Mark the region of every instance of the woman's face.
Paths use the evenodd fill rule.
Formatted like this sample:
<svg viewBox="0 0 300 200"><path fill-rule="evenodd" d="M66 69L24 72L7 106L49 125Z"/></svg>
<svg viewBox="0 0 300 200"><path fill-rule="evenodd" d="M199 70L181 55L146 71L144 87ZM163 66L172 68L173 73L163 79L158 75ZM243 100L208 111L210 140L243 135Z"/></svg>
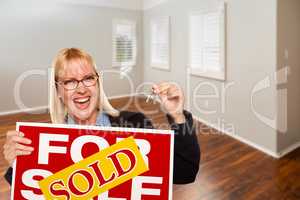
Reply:
<svg viewBox="0 0 300 200"><path fill-rule="evenodd" d="M87 120L97 113L99 98L99 88L98 83L88 87L83 84L84 83L80 81L76 89L70 90L65 88L64 85L75 80L74 82L86 79L87 80L94 76L95 78L96 73L94 69L91 65L86 62L76 61L71 61L63 70L59 72L58 80L61 84L58 84L58 95L62 100L67 109L69 115L70 115L76 120Z"/></svg>

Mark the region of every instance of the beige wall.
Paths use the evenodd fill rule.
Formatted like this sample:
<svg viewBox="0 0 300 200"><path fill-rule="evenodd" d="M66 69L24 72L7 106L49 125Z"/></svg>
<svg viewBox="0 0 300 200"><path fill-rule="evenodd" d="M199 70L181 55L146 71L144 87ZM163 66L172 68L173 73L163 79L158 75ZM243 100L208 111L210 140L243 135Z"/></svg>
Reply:
<svg viewBox="0 0 300 200"><path fill-rule="evenodd" d="M112 47L111 42L112 18L131 19L137 21L138 41L138 46L140 54L142 54L142 11L132 11L114 8L106 8L80 5L60 4L41 2L37 1L33 4L28 1L4 0L0 2L0 22L1 26L0 37L0 75L1 81L0 90L4 93L1 97L0 112L20 109L15 101L14 94L14 87L18 78L22 73L27 72L32 69L42 70L43 75L37 75L28 77L23 83L20 89L20 96L24 104L28 107L33 107L44 106L48 104L48 90L47 69L51 64L53 58L59 49L67 47L79 47L84 49L93 55L98 66L102 69L111 69ZM121 95L131 93L129 82L125 79L121 79L119 73L111 74L104 74L104 85L108 96ZM134 86L138 85L142 80L143 69L142 62L142 56L139 56L137 66L132 69L128 76L134 77Z"/></svg>
<svg viewBox="0 0 300 200"><path fill-rule="evenodd" d="M299 124L300 116L300 0L278 0L278 25L277 32L278 30L277 41L277 51L278 55L277 59L278 65L278 69L281 69L289 65L289 74L286 83L278 85L278 90L279 94L283 92L287 88L287 101L285 101L282 95L278 95L278 111L279 109L278 118L278 123L284 125L287 121L287 131L278 131L278 150L279 152L283 150L292 145L300 142L300 122ZM283 102L287 102L287 119L283 118L284 108Z"/></svg>
<svg viewBox="0 0 300 200"><path fill-rule="evenodd" d="M194 115L219 128L229 132L234 132L235 136L275 155L277 148L276 117L276 90L274 78L274 73L276 69L276 0L228 0L227 45L227 81L222 82L195 76L187 76L188 52L188 13L216 6L219 1L215 0L188 0L182 1L174 0L170 0L158 6L144 12L144 36L145 40L144 51L144 61L145 65L144 74L145 81L155 81L172 80L177 82L185 89L186 95L189 100L189 108L194 114ZM149 24L150 18L155 15L167 15L171 16L171 27L172 47L171 52L172 56L171 61L172 65L170 71L165 71L154 69L149 66ZM270 78L270 87L254 94L253 102L254 110L259 112L255 115L251 107L251 95L256 84L268 77ZM199 84L201 88L196 91L196 94L207 95L215 94L214 86L218 89L219 97L215 98L204 97L196 99L190 98ZM223 96L226 101L222 103L222 87L228 87L227 92ZM211 114L207 114L202 110L215 110L216 112ZM266 117L261 119L256 115ZM225 109L222 112L222 104ZM201 84L206 83L206 85L201 86ZM234 131L231 130L233 125Z"/></svg>

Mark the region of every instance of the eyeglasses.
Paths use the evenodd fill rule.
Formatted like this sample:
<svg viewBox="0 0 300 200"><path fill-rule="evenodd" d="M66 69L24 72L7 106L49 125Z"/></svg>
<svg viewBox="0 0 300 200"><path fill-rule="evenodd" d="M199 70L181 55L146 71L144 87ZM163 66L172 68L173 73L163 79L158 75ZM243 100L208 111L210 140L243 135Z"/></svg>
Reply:
<svg viewBox="0 0 300 200"><path fill-rule="evenodd" d="M64 89L69 90L73 90L77 89L80 82L82 82L82 83L85 87L89 87L94 86L97 82L99 78L99 75L97 74L95 75L91 75L87 76L84 78L80 80L73 79L67 80L56 81L56 85L57 84L61 85Z"/></svg>

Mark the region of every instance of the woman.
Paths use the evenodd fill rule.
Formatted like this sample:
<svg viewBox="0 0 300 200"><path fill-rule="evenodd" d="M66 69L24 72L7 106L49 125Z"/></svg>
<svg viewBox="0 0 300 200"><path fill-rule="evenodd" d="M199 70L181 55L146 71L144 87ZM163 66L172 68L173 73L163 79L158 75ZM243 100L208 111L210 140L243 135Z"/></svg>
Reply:
<svg viewBox="0 0 300 200"><path fill-rule="evenodd" d="M144 114L136 112L120 111L113 108L109 102L103 90L101 79L96 70L96 66L91 56L87 53L79 49L73 48L61 50L56 57L53 64L53 71L50 84L50 112L52 123L59 123L89 125L104 126L147 128L153 128L151 121L144 116ZM194 181L199 168L200 152L195 131L193 127L193 119L191 114L183 109L184 99L182 91L174 85L169 83L161 83L152 87L153 93L158 95L162 102L164 109L168 112L167 117L171 127L175 132L174 157L174 171L173 180L174 184L186 184ZM7 138L4 148L4 152L5 158L11 166L16 156L27 155L31 153L34 149L30 145L31 141L24 137L23 133L15 131L8 131ZM6 180L11 184L12 176L12 169L10 166L5 176Z"/></svg>

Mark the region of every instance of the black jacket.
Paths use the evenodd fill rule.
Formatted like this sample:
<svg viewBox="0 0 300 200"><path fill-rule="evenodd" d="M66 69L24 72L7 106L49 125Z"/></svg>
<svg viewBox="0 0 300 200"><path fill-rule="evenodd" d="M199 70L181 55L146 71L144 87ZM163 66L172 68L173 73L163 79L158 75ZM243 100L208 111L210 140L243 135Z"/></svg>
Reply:
<svg viewBox="0 0 300 200"><path fill-rule="evenodd" d="M184 110L184 114L186 119L186 123L182 124L176 124L171 116L167 115L168 120L171 126L171 129L175 131L174 148L174 159L173 184L185 184L194 182L196 176L199 169L200 155L200 150L196 135L195 130L193 126L193 120L192 115L188 112ZM112 127L121 127L144 128L148 128L152 129L153 127L151 120L145 117L145 115L139 112L135 112L121 111L119 117L109 117ZM6 180L11 184L12 178L12 168L10 167L7 171L5 175Z"/></svg>

